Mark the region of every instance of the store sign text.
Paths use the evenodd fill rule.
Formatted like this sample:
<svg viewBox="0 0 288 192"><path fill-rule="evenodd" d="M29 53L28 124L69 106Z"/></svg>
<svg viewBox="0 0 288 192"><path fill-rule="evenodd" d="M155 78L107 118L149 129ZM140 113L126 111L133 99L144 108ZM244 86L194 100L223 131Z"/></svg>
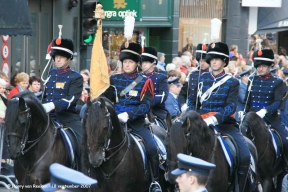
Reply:
<svg viewBox="0 0 288 192"><path fill-rule="evenodd" d="M108 18L118 17L125 18L126 16L130 16L137 17L137 11L133 10L132 11L128 10L124 11L105 11L105 17Z"/></svg>

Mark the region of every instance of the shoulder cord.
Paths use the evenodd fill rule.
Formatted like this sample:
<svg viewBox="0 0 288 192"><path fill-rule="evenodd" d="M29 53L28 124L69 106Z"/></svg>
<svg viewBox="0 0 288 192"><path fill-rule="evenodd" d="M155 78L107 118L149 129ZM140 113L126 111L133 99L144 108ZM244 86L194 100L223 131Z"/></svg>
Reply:
<svg viewBox="0 0 288 192"><path fill-rule="evenodd" d="M250 95L251 90L255 75L254 74L256 73L256 69L248 78L252 77L250 76L254 75L252 79L251 82L250 79L249 80L250 82L250 86L249 84L248 91L248 92L245 104L244 111L245 113L247 106Z"/></svg>

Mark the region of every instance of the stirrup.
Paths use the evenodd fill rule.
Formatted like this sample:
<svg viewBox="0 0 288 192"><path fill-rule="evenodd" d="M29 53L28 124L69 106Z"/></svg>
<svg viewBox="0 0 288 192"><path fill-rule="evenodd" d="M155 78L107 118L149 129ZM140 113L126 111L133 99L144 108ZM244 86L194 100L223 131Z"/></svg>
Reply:
<svg viewBox="0 0 288 192"><path fill-rule="evenodd" d="M158 189L157 192L162 192L162 190L160 184L156 181L153 182L152 181L149 187L149 192L150 192L154 192L154 190L152 191L154 185L155 186L157 187L158 185Z"/></svg>

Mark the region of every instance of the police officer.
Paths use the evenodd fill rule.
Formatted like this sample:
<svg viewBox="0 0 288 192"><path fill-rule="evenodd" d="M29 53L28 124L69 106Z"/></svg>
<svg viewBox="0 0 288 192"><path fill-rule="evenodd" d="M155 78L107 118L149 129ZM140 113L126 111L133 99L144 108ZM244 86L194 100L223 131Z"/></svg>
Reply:
<svg viewBox="0 0 288 192"><path fill-rule="evenodd" d="M190 111L193 107L191 102L189 102L194 96L194 92L197 87L199 78L200 75L205 72L209 72L209 65L206 61L205 59L206 57L206 47L208 47L208 44L198 44L196 48L196 60L198 61L199 65L199 70L192 71L189 75L188 82L189 89L188 96L188 108Z"/></svg>
<svg viewBox="0 0 288 192"><path fill-rule="evenodd" d="M199 85L192 99L193 109L195 108L197 97L197 91L200 96L198 103L201 104L200 113L207 125L213 127L220 132L228 133L234 140L239 150L239 165L237 175L238 175L239 191L242 192L244 191L247 175L250 163L250 153L246 142L239 130L239 128L233 116L236 110L238 97L239 85L239 81L230 74L225 74L224 67L228 66L229 54L229 50L227 44L219 42L210 44L207 50L206 61L211 66L211 72L202 73L199 79Z"/></svg>
<svg viewBox="0 0 288 192"><path fill-rule="evenodd" d="M82 126L80 118L76 111L76 104L81 95L83 88L83 77L79 73L75 71L70 69L69 64L73 57L73 52L74 48L72 40L68 39L58 39L60 38L52 40L52 49L50 54L54 61L56 68L50 69L48 78L45 83L45 91L43 101L43 106L47 113L51 112L51 115L55 118L62 124L73 129L76 135L78 142L79 147L81 143L82 130ZM75 154L79 157L81 154Z"/></svg>
<svg viewBox="0 0 288 192"><path fill-rule="evenodd" d="M208 192L205 186L207 182L210 171L216 167L214 164L205 161L201 159L190 156L181 153L177 155L178 161L178 168L172 171L171 173L176 176L177 176L176 181L178 184L180 191L181 192Z"/></svg>
<svg viewBox="0 0 288 192"><path fill-rule="evenodd" d="M153 114L154 115L162 120L166 118L168 112L165 109L164 101L165 102L166 101L168 94L168 88L167 77L168 76L163 73L159 73L154 70L156 66L158 60L157 59L157 50L153 47L144 47L144 51L141 55L141 59L142 63L141 62L142 71L144 75L152 80L154 87L154 101L151 109Z"/></svg>
<svg viewBox="0 0 288 192"><path fill-rule="evenodd" d="M284 126L281 123L281 119L279 115L277 110L280 108L282 100L285 95L285 86L283 80L271 74L270 69L274 63L274 54L272 50L268 49L263 50L254 52L254 67L257 69L258 75L251 77L248 85L246 97L247 101L247 106L244 112L253 111L261 118L267 123L271 125L273 129L276 129L282 139L283 145L283 152L287 164L288 144L288 133ZM249 87L251 91L248 92Z"/></svg>
<svg viewBox="0 0 288 192"><path fill-rule="evenodd" d="M42 191L47 192L63 192L88 192L89 190L92 186L93 185L97 184L97 180L91 178L87 176L82 173L69 168L64 166L57 163L55 163L51 165L49 169L51 177L50 178L50 183L41 186ZM35 186L37 185L32 185Z"/></svg>
<svg viewBox="0 0 288 192"><path fill-rule="evenodd" d="M119 121L123 123L127 123L127 126L132 129L132 131L139 135L143 138L146 148L147 155L152 169L154 178L157 182L158 178L159 168L159 159L157 149L151 133L149 129L145 125L145 116L150 109L153 102L153 95L154 87L152 81L141 73L138 72L138 65L140 65L141 53L141 45L134 43L129 43L129 45L122 44L120 51L120 60L122 64L123 73L119 74L115 74L110 77L110 87L105 91L104 95L108 98L115 103L115 109L118 115ZM156 192L161 191L160 185L155 183L151 186L153 187L152 191Z"/></svg>

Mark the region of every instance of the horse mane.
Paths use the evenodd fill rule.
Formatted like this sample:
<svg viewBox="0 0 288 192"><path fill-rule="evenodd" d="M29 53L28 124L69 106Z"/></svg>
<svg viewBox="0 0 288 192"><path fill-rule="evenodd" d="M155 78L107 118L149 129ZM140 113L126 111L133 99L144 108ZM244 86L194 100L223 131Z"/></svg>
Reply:
<svg viewBox="0 0 288 192"><path fill-rule="evenodd" d="M186 153L187 149L187 140L186 140L184 132L182 128L182 124L180 119L179 118L180 122L174 121L170 129L170 133L169 141L165 144L167 145L169 143L170 148L171 152L171 154Z"/></svg>
<svg viewBox="0 0 288 192"><path fill-rule="evenodd" d="M212 130L213 129L210 129L202 118L200 114L194 111L189 111L182 116L185 118L189 118L190 126L189 125L189 130L186 131L191 133L190 134L190 139L188 147L189 152L193 152L193 155L202 154L206 154L207 156L207 154L202 152L206 151L210 151L213 147L214 144L212 139L214 138L214 134ZM208 142L211 141L210 143Z"/></svg>
<svg viewBox="0 0 288 192"><path fill-rule="evenodd" d="M266 138L269 133L265 131L260 131L266 129L266 126L263 121L256 113L251 111L246 114L243 120L241 125L240 126L241 130L246 130L250 129L254 134L253 134L254 136L257 135L257 138ZM261 129L258 128L260 127ZM256 133L258 134L255 134Z"/></svg>

